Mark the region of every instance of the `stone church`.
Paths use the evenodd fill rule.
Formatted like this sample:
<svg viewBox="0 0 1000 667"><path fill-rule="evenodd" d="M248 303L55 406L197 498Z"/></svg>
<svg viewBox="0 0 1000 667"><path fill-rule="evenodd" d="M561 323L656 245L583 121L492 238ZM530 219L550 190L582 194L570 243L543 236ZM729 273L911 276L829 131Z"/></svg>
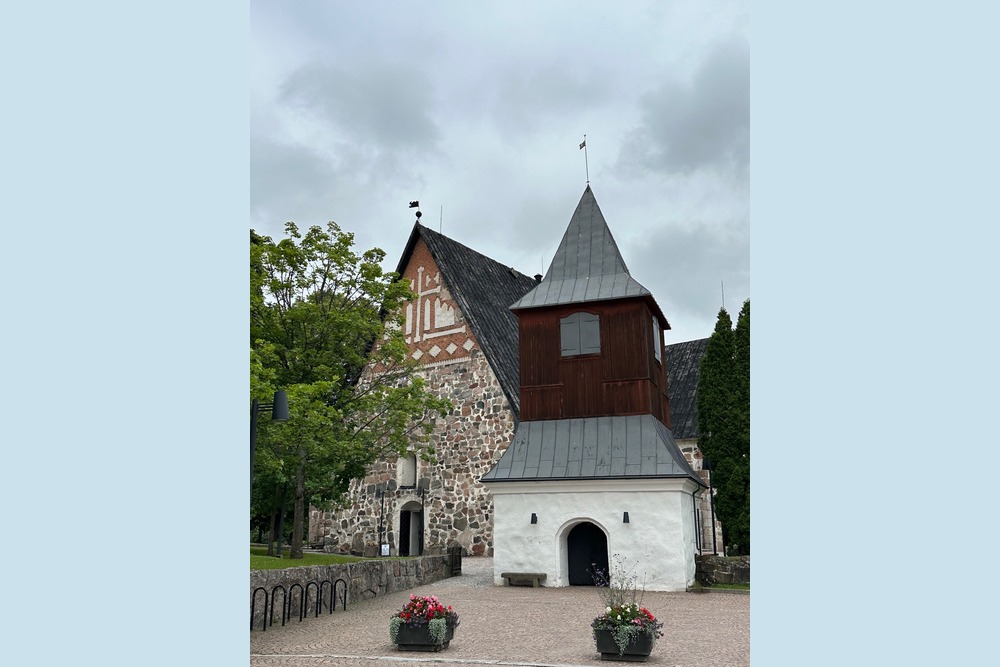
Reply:
<svg viewBox="0 0 1000 667"><path fill-rule="evenodd" d="M460 545L467 555L498 555L494 540L494 496L483 479L497 467L522 421L522 349L527 345L512 305L548 286L540 274L530 278L416 222L396 269L418 296L405 308L405 335L412 357L422 363L421 373L430 389L450 399L455 406L453 413L437 420L432 438L437 458L430 463L414 453L376 463L366 478L352 483L345 509L310 508L308 541L336 553L411 555L444 552L449 546ZM704 488L708 478L697 449L697 417L695 399L699 363L708 339L664 346L661 360L666 368L661 406L657 419L678 452L679 462L692 485ZM692 501L692 551L713 552L712 515L707 492ZM589 185L580 203L600 212ZM722 552L721 527L715 522L717 548Z"/></svg>

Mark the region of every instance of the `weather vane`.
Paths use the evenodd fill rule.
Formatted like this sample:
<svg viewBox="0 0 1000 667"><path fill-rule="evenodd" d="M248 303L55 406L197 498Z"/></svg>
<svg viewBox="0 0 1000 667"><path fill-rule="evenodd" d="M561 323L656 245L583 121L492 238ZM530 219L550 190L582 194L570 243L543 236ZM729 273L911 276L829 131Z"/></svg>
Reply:
<svg viewBox="0 0 1000 667"><path fill-rule="evenodd" d="M586 175L587 179L586 182L588 186L590 185L589 174L589 163L587 153L586 138L586 134L584 134L584 140L579 145L579 149L584 150L585 155L585 159Z"/></svg>
<svg viewBox="0 0 1000 667"><path fill-rule="evenodd" d="M409 202L409 208L418 208L416 212L416 220L418 223L422 215L422 214L419 208L419 201L415 200Z"/></svg>

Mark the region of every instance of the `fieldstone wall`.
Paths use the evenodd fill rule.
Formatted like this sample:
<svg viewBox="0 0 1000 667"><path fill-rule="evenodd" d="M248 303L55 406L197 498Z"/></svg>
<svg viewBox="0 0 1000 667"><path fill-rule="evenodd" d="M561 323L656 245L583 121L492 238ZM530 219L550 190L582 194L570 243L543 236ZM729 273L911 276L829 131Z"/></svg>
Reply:
<svg viewBox="0 0 1000 667"><path fill-rule="evenodd" d="M461 545L465 555L493 556L493 503L487 488L477 480L492 468L513 437L514 420L510 405L465 316L446 285L427 246L420 239L403 274L419 297L406 306L404 332L411 357L424 364L420 372L431 392L451 400L455 407L453 413L437 420L431 441L436 451L435 462L416 461L415 475L412 462L394 457L374 464L367 477L351 484L345 509L310 508L308 541L330 552L373 556L379 554L379 530L392 555L415 555L404 535L403 512L413 531L417 531L423 516L423 554L443 554L450 545ZM378 487L386 489L384 498L376 493ZM423 497L418 491L425 485Z"/></svg>
<svg viewBox="0 0 1000 667"><path fill-rule="evenodd" d="M426 556L422 558L366 561L339 565L311 566L274 570L252 570L250 574L251 603L254 607L254 628L260 628L263 620L264 593L257 592L256 606L252 604L254 591L262 587L270 597L273 587L281 585L287 593L293 584L299 584L305 592L308 582L335 581L342 578L348 583L348 609L352 602L409 589L451 577L448 556ZM306 594L306 609L315 610L316 590L314 585ZM297 621L300 593L297 587L292 595L293 615ZM275 612L274 622L280 624L280 606L283 602L281 593L280 589L276 593L278 607ZM323 589L323 600L329 600L329 585ZM324 605L323 614L328 610Z"/></svg>
<svg viewBox="0 0 1000 667"><path fill-rule="evenodd" d="M349 493L350 503L345 510L324 510L311 507L309 541L314 544L321 543L327 552L375 556L378 552L379 523L381 517L384 543L389 544L391 556L400 554L401 512L424 510L424 554L444 554L448 546L460 544L465 555L493 556L493 502L487 488L478 481L494 465L513 438L514 420L505 395L481 350L476 346L462 359L425 366L420 374L426 379L429 390L450 399L455 406L454 412L436 423L432 438L436 453L436 462L416 461L416 486L406 488L397 457L377 462L366 479L352 483ZM376 494L378 484L387 489L383 499ZM421 500L418 489L422 483L428 489Z"/></svg>
<svg viewBox="0 0 1000 667"><path fill-rule="evenodd" d="M750 584L750 556L729 557L721 556L696 556L696 580L703 585L709 586L719 583L729 583Z"/></svg>

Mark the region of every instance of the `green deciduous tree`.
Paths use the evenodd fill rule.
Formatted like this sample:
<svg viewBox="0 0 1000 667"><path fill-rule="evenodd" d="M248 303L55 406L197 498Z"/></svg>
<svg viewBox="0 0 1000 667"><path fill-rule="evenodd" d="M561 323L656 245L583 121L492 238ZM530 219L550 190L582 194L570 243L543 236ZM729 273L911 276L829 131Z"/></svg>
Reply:
<svg viewBox="0 0 1000 667"><path fill-rule="evenodd" d="M307 501L315 504L341 500L351 480L363 477L369 465L380 457L418 447L427 458L434 455L429 440L434 418L451 410L451 404L427 392L416 362L408 357L400 320L403 306L415 296L406 283L381 269L384 252L376 248L357 255L353 236L331 221L324 229L314 225L303 236L293 222L285 225L286 238L276 242L251 230L251 381L252 397L267 401L273 387L287 390L291 419L281 425L262 420L259 430L255 482L256 511L273 512L274 493L256 493L259 478L263 487L288 484L295 497L291 557L300 558Z"/></svg>
<svg viewBox="0 0 1000 667"><path fill-rule="evenodd" d="M704 456L712 460L716 513L722 523L725 544L739 545L739 553L749 554L750 538L750 304L748 299L743 305L734 331L730 316L724 308L720 309L715 329L707 344L706 351L701 361L697 395L699 437L698 445Z"/></svg>

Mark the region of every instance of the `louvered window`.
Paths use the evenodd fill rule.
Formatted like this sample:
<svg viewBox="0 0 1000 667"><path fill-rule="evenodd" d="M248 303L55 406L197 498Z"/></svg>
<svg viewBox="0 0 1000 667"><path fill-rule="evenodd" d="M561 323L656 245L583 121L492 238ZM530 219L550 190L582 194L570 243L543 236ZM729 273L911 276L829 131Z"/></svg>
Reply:
<svg viewBox="0 0 1000 667"><path fill-rule="evenodd" d="M561 351L561 356L572 356L590 354L599 354L601 350L600 343L600 325L598 316L590 313L578 312L560 319Z"/></svg>

